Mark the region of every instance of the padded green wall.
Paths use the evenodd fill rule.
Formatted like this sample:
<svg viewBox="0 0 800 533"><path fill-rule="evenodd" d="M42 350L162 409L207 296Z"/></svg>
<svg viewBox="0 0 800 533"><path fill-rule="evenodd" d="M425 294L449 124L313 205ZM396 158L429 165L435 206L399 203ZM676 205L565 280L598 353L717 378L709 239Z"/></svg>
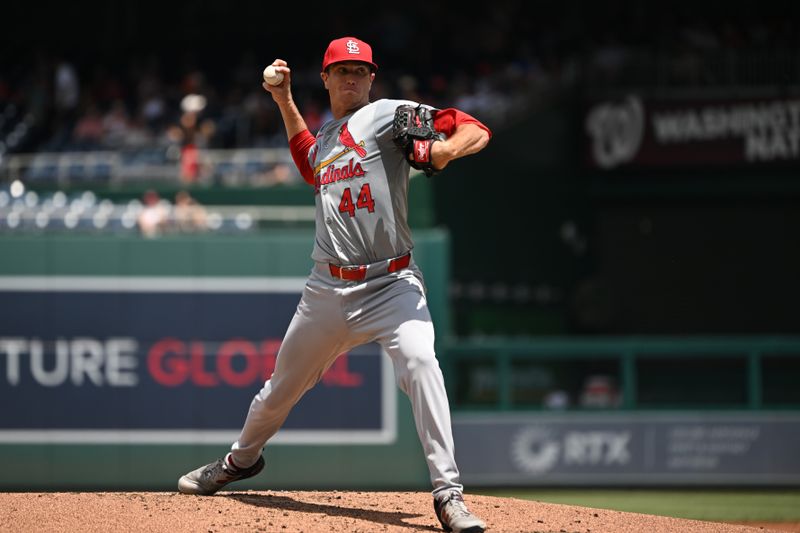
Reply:
<svg viewBox="0 0 800 533"><path fill-rule="evenodd" d="M170 237L148 240L133 236L77 235L7 235L0 238L0 276L94 275L130 276L306 276L311 268L310 254L314 235L310 230L281 230L247 236L214 235L185 237ZM9 459L0 471L0 490L144 489L155 490L174 490L180 475L225 453L228 447L217 445L90 445L0 444L2 456ZM380 489L411 488L423 490L429 488L428 474L407 398L398 390L397 441L390 445L267 445L267 470L258 477L239 484L241 489L334 488L365 488ZM416 230L414 257L425 274L430 306L440 339L446 339L449 325L446 305L449 267L449 236L444 230ZM245 413L231 413L232 418L243 419Z"/></svg>

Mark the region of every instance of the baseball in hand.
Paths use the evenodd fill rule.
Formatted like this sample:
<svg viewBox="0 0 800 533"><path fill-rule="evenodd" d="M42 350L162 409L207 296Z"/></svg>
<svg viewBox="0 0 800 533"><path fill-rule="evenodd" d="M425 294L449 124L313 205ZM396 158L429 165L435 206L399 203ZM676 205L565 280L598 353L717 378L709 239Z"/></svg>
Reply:
<svg viewBox="0 0 800 533"><path fill-rule="evenodd" d="M284 77L283 73L277 72L274 66L270 65L265 68L263 72L263 77L266 82L270 85L278 85L283 81Z"/></svg>

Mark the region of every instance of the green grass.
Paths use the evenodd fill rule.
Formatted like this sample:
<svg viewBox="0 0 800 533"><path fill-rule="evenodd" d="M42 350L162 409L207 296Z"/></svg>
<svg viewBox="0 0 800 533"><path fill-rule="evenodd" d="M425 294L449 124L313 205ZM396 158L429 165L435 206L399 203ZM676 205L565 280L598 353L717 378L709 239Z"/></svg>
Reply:
<svg viewBox="0 0 800 533"><path fill-rule="evenodd" d="M800 490L618 490L614 489L580 490L557 489L549 490L525 489L494 490L487 489L474 491L480 494L493 496L508 497L545 502L683 518L718 521L754 521L783 522L800 521Z"/></svg>

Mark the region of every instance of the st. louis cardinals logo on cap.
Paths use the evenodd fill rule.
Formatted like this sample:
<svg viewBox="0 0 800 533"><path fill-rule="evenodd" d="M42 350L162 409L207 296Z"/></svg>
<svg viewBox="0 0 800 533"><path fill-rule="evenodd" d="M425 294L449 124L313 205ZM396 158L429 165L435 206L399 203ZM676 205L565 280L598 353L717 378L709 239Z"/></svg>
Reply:
<svg viewBox="0 0 800 533"><path fill-rule="evenodd" d="M355 37L345 37L331 41L324 55L322 66L323 71L330 65L334 63L346 61L359 61L369 64L372 70L376 71L378 67L373 61L372 56L372 49L369 44Z"/></svg>

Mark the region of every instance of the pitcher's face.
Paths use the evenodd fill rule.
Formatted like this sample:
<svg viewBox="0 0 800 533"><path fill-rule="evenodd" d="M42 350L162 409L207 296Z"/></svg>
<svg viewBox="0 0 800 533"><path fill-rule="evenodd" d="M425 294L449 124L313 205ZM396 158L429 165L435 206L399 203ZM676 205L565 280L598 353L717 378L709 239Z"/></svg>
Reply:
<svg viewBox="0 0 800 533"><path fill-rule="evenodd" d="M332 106L337 105L345 109L352 109L360 107L369 103L369 94L375 75L365 63L354 61L347 61L333 64L326 71L321 73L321 77L330 96Z"/></svg>

